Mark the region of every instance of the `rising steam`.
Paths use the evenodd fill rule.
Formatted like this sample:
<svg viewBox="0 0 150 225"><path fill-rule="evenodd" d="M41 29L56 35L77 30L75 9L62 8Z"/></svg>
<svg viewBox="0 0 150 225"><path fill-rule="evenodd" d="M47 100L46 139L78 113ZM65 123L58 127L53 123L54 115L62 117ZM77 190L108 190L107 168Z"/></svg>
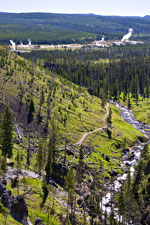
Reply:
<svg viewBox="0 0 150 225"><path fill-rule="evenodd" d="M20 40L20 45L23 46L24 46L23 42L21 41Z"/></svg>
<svg viewBox="0 0 150 225"><path fill-rule="evenodd" d="M124 35L121 41L122 42L127 42L132 35L132 33L135 31L131 28L130 27L128 34Z"/></svg>
<svg viewBox="0 0 150 225"><path fill-rule="evenodd" d="M16 43L12 40L10 40L10 42L12 46L12 51L15 51L16 49Z"/></svg>
<svg viewBox="0 0 150 225"><path fill-rule="evenodd" d="M103 34L101 41L101 42L105 41L105 36Z"/></svg>
<svg viewBox="0 0 150 225"><path fill-rule="evenodd" d="M31 46L31 41L32 40L28 39L28 43L29 41L28 46Z"/></svg>

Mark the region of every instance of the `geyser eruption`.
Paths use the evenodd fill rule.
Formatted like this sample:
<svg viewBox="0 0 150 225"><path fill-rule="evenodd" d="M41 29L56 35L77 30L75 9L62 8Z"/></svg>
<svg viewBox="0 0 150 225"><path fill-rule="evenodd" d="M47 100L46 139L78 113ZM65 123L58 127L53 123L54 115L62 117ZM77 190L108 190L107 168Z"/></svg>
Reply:
<svg viewBox="0 0 150 225"><path fill-rule="evenodd" d="M32 40L28 39L28 43L29 41L28 46L31 46L31 41Z"/></svg>
<svg viewBox="0 0 150 225"><path fill-rule="evenodd" d="M122 42L127 42L132 35L132 33L135 31L131 28L130 27L128 34L124 35L121 41Z"/></svg>
<svg viewBox="0 0 150 225"><path fill-rule="evenodd" d="M20 39L20 45L23 46L25 45L23 43Z"/></svg>
<svg viewBox="0 0 150 225"><path fill-rule="evenodd" d="M103 34L101 41L101 42L105 41L105 36Z"/></svg>
<svg viewBox="0 0 150 225"><path fill-rule="evenodd" d="M10 40L10 42L12 46L12 51L15 51L16 49L16 43L12 40Z"/></svg>

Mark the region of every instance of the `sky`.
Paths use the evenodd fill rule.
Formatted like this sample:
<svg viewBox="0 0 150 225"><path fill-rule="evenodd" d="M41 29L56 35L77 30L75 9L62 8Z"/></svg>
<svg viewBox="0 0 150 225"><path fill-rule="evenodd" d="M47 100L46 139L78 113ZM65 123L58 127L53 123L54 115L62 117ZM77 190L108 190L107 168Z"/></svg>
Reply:
<svg viewBox="0 0 150 225"><path fill-rule="evenodd" d="M42 12L63 13L92 13L100 15L110 15L131 16L139 16L150 15L150 0L0 0L0 11L3 12Z"/></svg>

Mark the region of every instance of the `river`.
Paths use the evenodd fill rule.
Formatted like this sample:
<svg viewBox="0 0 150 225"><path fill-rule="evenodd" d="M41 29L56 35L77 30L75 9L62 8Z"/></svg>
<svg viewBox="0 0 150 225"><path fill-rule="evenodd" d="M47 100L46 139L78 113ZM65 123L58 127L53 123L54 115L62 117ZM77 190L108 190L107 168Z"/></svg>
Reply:
<svg viewBox="0 0 150 225"><path fill-rule="evenodd" d="M134 172L134 167L137 163L141 156L141 152L144 148L145 145L150 143L150 126L146 124L142 124L142 123L136 120L131 110L123 106L122 106L118 103L114 102L110 100L110 102L120 109L120 112L122 117L126 122L130 124L146 136L147 140L145 143L139 143L135 146L133 146L130 152L130 153L132 156L130 160L124 160L122 163L122 167L129 167L130 169L131 176L133 176ZM107 212L107 214L110 214L111 212L111 207L109 206L112 198L111 193L112 192L108 192L102 199L101 207L102 207L103 212ZM110 190L114 189L114 191L119 191L120 187L121 189L122 181L127 179L127 172L126 172L122 175L118 176L113 185L109 185L108 188L108 190ZM116 218L118 217L117 214L117 208L116 211Z"/></svg>

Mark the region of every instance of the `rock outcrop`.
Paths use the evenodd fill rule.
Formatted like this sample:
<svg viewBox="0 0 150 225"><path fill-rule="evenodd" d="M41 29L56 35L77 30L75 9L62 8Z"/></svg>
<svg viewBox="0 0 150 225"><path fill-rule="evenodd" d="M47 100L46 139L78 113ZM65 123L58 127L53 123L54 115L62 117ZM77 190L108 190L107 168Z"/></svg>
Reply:
<svg viewBox="0 0 150 225"><path fill-rule="evenodd" d="M6 190L6 185L2 183L0 183L0 198L2 195Z"/></svg>
<svg viewBox="0 0 150 225"><path fill-rule="evenodd" d="M10 210L10 213L13 218L23 224L27 224L26 223L28 219L28 208L23 196L19 195L15 198L14 195L13 197L10 190L6 191L6 188L7 182L8 181L4 180L0 182L0 196L1 202L4 206Z"/></svg>
<svg viewBox="0 0 150 225"><path fill-rule="evenodd" d="M52 179L57 183L62 186L64 185L65 181L64 182L64 177L66 176L68 172L68 168L62 164L60 163L56 164L54 164L53 167Z"/></svg>
<svg viewBox="0 0 150 225"><path fill-rule="evenodd" d="M27 205L25 201L23 196L22 195L18 195L15 199L14 197L12 204L11 205L10 215L11 213L12 217L18 221L23 223L24 224L23 220L24 221L26 221L28 216L28 210Z"/></svg>
<svg viewBox="0 0 150 225"><path fill-rule="evenodd" d="M8 191L3 192L2 196L1 197L1 201L2 203L5 207L10 209L11 207L12 200L11 191L10 190Z"/></svg>

